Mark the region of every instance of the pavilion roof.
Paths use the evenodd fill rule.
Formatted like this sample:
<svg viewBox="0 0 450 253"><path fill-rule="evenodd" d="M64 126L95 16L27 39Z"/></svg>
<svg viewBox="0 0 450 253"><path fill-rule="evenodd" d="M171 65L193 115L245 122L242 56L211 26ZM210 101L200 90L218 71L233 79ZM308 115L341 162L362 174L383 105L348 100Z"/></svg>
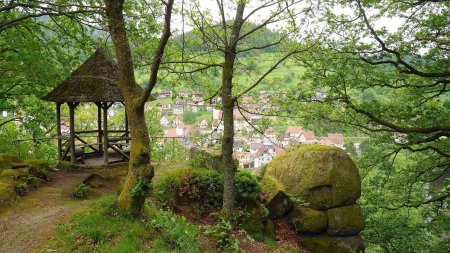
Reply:
<svg viewBox="0 0 450 253"><path fill-rule="evenodd" d="M118 85L119 79L117 63L112 58L103 48L98 48L95 53L91 56L80 66L74 71L58 86L52 91L43 97L44 100L58 102L123 102L124 100Z"/></svg>

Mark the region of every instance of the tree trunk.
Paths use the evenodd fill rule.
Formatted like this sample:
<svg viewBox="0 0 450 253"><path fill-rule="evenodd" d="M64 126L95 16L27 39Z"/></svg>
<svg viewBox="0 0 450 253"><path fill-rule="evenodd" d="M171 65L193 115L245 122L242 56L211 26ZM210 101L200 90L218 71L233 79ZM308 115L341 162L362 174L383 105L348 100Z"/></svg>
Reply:
<svg viewBox="0 0 450 253"><path fill-rule="evenodd" d="M149 184L154 174L153 167L150 163L150 141L144 113L144 104L139 103L144 90L136 84L131 52L125 27L125 23L123 15L123 6L124 0L105 0L106 8L109 24L109 28L118 60L119 80L119 87L124 98L130 130L131 141L129 168L127 178L118 200L118 206L124 210L129 212L135 217L140 215L143 207Z"/></svg>
<svg viewBox="0 0 450 253"><path fill-rule="evenodd" d="M222 159L224 178L223 204L222 209L222 215L224 219L231 220L234 207L235 196L234 181L235 171L236 169L233 160L234 121L233 113L234 105L232 94L233 66L234 66L235 54L231 51L226 51L223 71L222 84L222 106L223 110L224 132L222 142Z"/></svg>
<svg viewBox="0 0 450 253"><path fill-rule="evenodd" d="M129 101L128 101L126 108L128 116L128 122L131 132L130 132L132 141L131 141L129 169L126 181L119 197L118 204L123 210L130 211L134 217L139 216L142 211L148 189L148 186L152 179L154 174L154 169L150 162L150 141L148 133L148 130L144 115L144 108L136 105Z"/></svg>

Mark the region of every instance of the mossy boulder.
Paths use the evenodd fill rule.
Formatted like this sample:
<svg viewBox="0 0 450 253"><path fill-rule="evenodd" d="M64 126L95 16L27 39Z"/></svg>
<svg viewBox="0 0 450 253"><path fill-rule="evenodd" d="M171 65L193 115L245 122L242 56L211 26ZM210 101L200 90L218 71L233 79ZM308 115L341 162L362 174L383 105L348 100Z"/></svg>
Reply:
<svg viewBox="0 0 450 253"><path fill-rule="evenodd" d="M38 159L26 159L28 160L24 160L22 163L28 167L32 167L31 166L42 168L50 166L49 165L49 163L47 161Z"/></svg>
<svg viewBox="0 0 450 253"><path fill-rule="evenodd" d="M275 238L275 226L268 217L268 211L263 204L256 204L256 202L253 206L248 206L246 210L247 214L246 218L242 222L241 226L247 233L253 237L258 240L263 240L264 237Z"/></svg>
<svg viewBox="0 0 450 253"><path fill-rule="evenodd" d="M261 191L265 197L264 202L269 211L269 218L276 218L281 217L287 213L291 210L293 204L289 197L285 193L286 189L281 182L271 176L266 176L260 181L261 187Z"/></svg>
<svg viewBox="0 0 450 253"><path fill-rule="evenodd" d="M361 181L358 170L353 162L346 152L339 148L320 145L302 145L295 147L284 153L275 157L268 165L265 174L276 178L284 185L288 193L302 198L308 202L313 209L325 209L352 204L361 196Z"/></svg>
<svg viewBox="0 0 450 253"><path fill-rule="evenodd" d="M364 252L365 248L362 238L358 234L357 236L341 237L332 237L324 235L318 236L314 236L304 235L299 238L298 243L313 253L339 253L360 252Z"/></svg>
<svg viewBox="0 0 450 253"><path fill-rule="evenodd" d="M324 232L327 228L327 217L325 212L304 207L294 206L291 211L288 215L289 222L297 233L319 233Z"/></svg>
<svg viewBox="0 0 450 253"><path fill-rule="evenodd" d="M326 211L328 218L328 225L327 234L332 235L346 236L347 235L355 235L362 231L365 227L365 223L362 211L358 204L353 205L335 208L330 209Z"/></svg>

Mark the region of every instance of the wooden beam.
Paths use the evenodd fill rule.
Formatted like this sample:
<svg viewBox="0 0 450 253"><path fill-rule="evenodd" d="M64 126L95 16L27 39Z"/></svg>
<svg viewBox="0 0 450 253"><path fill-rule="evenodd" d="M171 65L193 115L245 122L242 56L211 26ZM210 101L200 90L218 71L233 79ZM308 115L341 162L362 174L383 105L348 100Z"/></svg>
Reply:
<svg viewBox="0 0 450 253"><path fill-rule="evenodd" d="M61 134L62 136L61 129L61 104L62 103L58 102L56 104L56 109L57 127L57 133L58 141L57 139L58 147L58 160L61 161L62 159L62 143Z"/></svg>
<svg viewBox="0 0 450 253"><path fill-rule="evenodd" d="M103 153L102 139L103 132L102 131L102 110L101 103L98 102L94 104L98 105L97 106L97 128L98 134L97 141L99 144L98 149L101 154Z"/></svg>
<svg viewBox="0 0 450 253"><path fill-rule="evenodd" d="M110 145L111 148L115 151L120 154L125 158L128 160L130 159L128 155L126 154L121 150L113 145Z"/></svg>
<svg viewBox="0 0 450 253"><path fill-rule="evenodd" d="M70 145L71 159L71 163L74 164L76 163L75 142L75 128L74 117L75 109L78 104L68 102L70 118Z"/></svg>
<svg viewBox="0 0 450 253"><path fill-rule="evenodd" d="M109 145L108 136L108 116L107 112L109 107L107 103L108 102L104 102L102 106L103 112L103 151L104 165L107 166L109 165L108 149Z"/></svg>

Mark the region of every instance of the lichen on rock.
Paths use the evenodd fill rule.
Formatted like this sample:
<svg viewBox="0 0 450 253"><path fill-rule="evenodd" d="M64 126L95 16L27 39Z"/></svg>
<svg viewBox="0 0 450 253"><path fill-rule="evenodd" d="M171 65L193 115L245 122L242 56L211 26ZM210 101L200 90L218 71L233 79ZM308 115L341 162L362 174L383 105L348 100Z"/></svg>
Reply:
<svg viewBox="0 0 450 253"><path fill-rule="evenodd" d="M325 209L352 204L360 197L361 191L361 182L358 170L355 165L346 152L338 148L320 145L301 145L275 157L268 165L264 175L272 176L277 179L286 187L286 191L292 195L302 197L315 209Z"/></svg>
<svg viewBox="0 0 450 253"><path fill-rule="evenodd" d="M362 231L365 227L365 223L362 211L359 205L355 204L356 205L352 205L341 207L333 208L326 211L328 218L328 225L327 234L332 235L346 236L347 235L355 235Z"/></svg>

